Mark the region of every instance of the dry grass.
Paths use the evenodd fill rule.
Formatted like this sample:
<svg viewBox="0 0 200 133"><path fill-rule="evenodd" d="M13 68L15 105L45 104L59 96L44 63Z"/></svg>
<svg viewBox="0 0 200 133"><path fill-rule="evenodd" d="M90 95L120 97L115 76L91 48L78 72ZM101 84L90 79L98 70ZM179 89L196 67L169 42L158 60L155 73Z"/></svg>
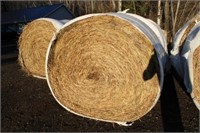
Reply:
<svg viewBox="0 0 200 133"><path fill-rule="evenodd" d="M113 121L120 121L122 122L133 121L145 115L154 104L157 96L160 92L160 89L157 71L155 69L159 67L152 44L146 36L128 22L113 16L104 15L100 16L95 16L81 20L70 25L61 30L57 36L56 42L52 46L48 58L48 67L47 69L48 79L53 92L59 102L72 111L92 118Z"/></svg>
<svg viewBox="0 0 200 133"><path fill-rule="evenodd" d="M194 51L193 58L193 75L194 73L193 77L194 75L193 90L194 98L200 105L200 46Z"/></svg>
<svg viewBox="0 0 200 133"><path fill-rule="evenodd" d="M47 49L54 32L56 31L56 29L51 22L49 22L45 20L36 20L26 25L19 39L19 62L22 67L22 69L28 73L28 75L31 75L41 77L45 77L45 60Z"/></svg>

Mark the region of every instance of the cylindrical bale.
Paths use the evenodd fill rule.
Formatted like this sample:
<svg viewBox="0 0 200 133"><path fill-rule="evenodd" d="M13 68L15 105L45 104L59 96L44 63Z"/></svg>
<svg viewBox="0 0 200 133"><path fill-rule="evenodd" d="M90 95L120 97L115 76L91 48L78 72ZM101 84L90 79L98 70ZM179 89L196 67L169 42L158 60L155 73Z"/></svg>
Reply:
<svg viewBox="0 0 200 133"><path fill-rule="evenodd" d="M66 20L62 22L54 19L46 18L39 18L41 19L37 19L27 24L24 28L22 33L19 38L19 54L18 59L19 63L24 71L25 71L30 75L35 76L33 77L44 78L45 80L45 59L48 46L52 38L56 31L60 29Z"/></svg>
<svg viewBox="0 0 200 133"><path fill-rule="evenodd" d="M182 27L177 33L174 39L174 46L172 50L172 54L170 57L172 61L174 67L179 75L183 80L188 92L190 93L193 100L198 109L200 110L200 18L199 14L196 16ZM184 38L184 40L180 41L182 40L179 38ZM178 61L180 63L175 63Z"/></svg>
<svg viewBox="0 0 200 133"><path fill-rule="evenodd" d="M183 47L181 53L180 52L181 58L182 68L184 73L183 74L184 83L186 87L188 92L191 93L191 96L195 104L200 111L200 22L199 22L192 28L191 32L188 35L183 45Z"/></svg>
<svg viewBox="0 0 200 133"><path fill-rule="evenodd" d="M46 75L48 84L54 97L59 104L67 110L75 114L85 117L108 122L113 122L124 125L129 125L125 122L131 122L140 118L152 109L158 100L163 83L164 74L163 71L167 58L166 40L162 31L153 21L141 17L137 15L122 13L106 13L102 14L91 14L79 17L64 25L58 33L57 33L49 46L46 58Z"/></svg>

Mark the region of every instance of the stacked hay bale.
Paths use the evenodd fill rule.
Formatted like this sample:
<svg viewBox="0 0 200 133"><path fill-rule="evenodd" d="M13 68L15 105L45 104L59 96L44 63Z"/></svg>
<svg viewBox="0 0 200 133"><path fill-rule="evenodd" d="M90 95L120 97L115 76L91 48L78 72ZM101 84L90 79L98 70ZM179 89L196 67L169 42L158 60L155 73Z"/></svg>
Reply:
<svg viewBox="0 0 200 133"><path fill-rule="evenodd" d="M46 75L48 84L53 95L59 104L72 113L85 117L110 122L115 122L124 125L129 125L125 122L131 122L140 118L152 109L158 100L163 83L164 74L163 73L164 66L167 60L166 39L161 29L151 20L135 15L120 13L109 13L105 14L92 14L79 17L64 25L54 37L49 46L46 58Z"/></svg>
<svg viewBox="0 0 200 133"><path fill-rule="evenodd" d="M173 67L174 67L179 75L183 80L188 92L191 93L191 97L192 97L196 106L200 109L200 37L199 39L200 33L200 14L197 14L194 18L186 23L176 34L173 41L173 49L171 50L171 54L170 59L171 57Z"/></svg>
<svg viewBox="0 0 200 133"><path fill-rule="evenodd" d="M65 21L61 22L53 19L45 18L39 18L41 19L37 19L29 23L25 26L21 35L20 34L19 43L19 59L18 57L19 63L24 71L25 71L30 75L40 78L45 78L45 59L48 46L56 30L60 29L61 27L64 23L64 22Z"/></svg>

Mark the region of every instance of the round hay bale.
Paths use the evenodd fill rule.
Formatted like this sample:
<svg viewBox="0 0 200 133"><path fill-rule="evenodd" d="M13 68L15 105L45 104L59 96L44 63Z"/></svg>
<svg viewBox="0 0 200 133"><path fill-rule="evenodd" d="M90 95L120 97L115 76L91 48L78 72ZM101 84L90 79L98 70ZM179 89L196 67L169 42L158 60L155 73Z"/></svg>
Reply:
<svg viewBox="0 0 200 133"><path fill-rule="evenodd" d="M200 37L199 39L200 33L200 20L198 23L197 21L195 25L191 30L191 31L188 35L183 46L181 53L180 52L181 58L181 62L183 67L184 75L182 78L184 79L184 83L186 87L188 92L190 93L193 100L198 109L200 110L200 71Z"/></svg>
<svg viewBox="0 0 200 133"><path fill-rule="evenodd" d="M197 17L198 15L197 16L183 26L176 34L174 42L174 47L172 51L171 50L172 55L170 57L172 61L174 67L179 75L183 80L186 87L188 93L190 93L193 100L198 109L200 110L200 62L200 37L199 39L200 33L200 17ZM184 38L184 41L180 41L182 40L179 38ZM188 30L188 27L190 27L190 30ZM180 45L177 44L183 43ZM184 31L182 32L179 31ZM183 32L188 32L186 33ZM181 45L181 49L180 48Z"/></svg>
<svg viewBox="0 0 200 133"><path fill-rule="evenodd" d="M162 30L150 20L134 15L119 13L110 13L106 14L92 14L83 16L75 19L64 25L62 28L54 37L55 38L49 46L46 61L46 75L48 84L53 95L59 104L72 113L85 117L110 122L115 122L119 124L128 125L126 122L131 122L140 118L150 111L156 103L159 97L163 82L163 68L166 58L166 51L162 46L161 42L166 43L166 40L161 40L164 36ZM151 29L152 27L157 28L156 33Z"/></svg>
<svg viewBox="0 0 200 133"><path fill-rule="evenodd" d="M20 34L19 43L19 54L18 59L19 63L24 71L28 73L28 75L31 75L35 77L41 78L45 78L45 59L48 46L56 30L60 29L63 24L63 23L53 19L43 18L39 18L41 19L37 19L29 23L25 26L21 35Z"/></svg>

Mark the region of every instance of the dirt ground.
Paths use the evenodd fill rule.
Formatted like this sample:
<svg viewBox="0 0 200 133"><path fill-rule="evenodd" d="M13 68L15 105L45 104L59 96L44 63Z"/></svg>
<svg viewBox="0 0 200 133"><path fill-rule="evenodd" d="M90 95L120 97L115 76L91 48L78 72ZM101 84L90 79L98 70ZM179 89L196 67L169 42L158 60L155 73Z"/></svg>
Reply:
<svg viewBox="0 0 200 133"><path fill-rule="evenodd" d="M67 111L58 104L52 96L48 86L46 80L39 79L32 77L28 77L21 69L17 62L17 51L12 51L4 53L1 56L1 131L19 131L17 132L25 131L40 132L38 131L48 132L46 131L57 132L65 132L69 131L74 132L79 131L84 132L89 131L98 132L96 131L119 132L143 132L150 131L154 132L159 131L159 132L166 131L176 131L199 132L199 112L192 100L187 93L183 90L184 86L177 82L175 78L169 73L165 78L164 85L161 96L155 107L146 115L140 119L134 122L133 126L126 127L116 124L103 122L85 118L75 115Z"/></svg>

